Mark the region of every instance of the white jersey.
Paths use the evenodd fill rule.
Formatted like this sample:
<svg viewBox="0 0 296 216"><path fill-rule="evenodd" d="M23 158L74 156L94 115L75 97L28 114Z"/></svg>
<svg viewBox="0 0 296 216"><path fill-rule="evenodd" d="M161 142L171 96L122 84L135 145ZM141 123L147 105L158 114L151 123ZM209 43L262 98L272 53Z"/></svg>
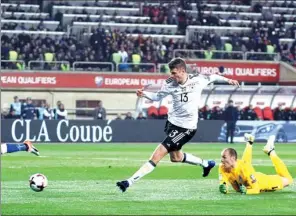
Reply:
<svg viewBox="0 0 296 216"><path fill-rule="evenodd" d="M154 101L158 101L167 96L170 95L172 96L172 108L168 114L168 121L177 126L182 128L189 129L196 129L198 120L198 109L202 92L203 89L210 83L216 81L228 81L228 79L222 76L214 74L209 76L205 75L197 74L189 74L187 81L183 85L179 84L172 78L168 78L164 84L162 85L161 90L155 93L144 91L144 97Z"/></svg>

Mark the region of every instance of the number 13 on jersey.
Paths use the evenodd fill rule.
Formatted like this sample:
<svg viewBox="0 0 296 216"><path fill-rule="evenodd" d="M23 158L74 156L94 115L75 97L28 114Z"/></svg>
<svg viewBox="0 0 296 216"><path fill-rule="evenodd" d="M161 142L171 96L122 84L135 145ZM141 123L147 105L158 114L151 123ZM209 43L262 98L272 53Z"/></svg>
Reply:
<svg viewBox="0 0 296 216"><path fill-rule="evenodd" d="M189 93L182 93L181 96L181 102L187 102L188 101L188 97L187 94Z"/></svg>

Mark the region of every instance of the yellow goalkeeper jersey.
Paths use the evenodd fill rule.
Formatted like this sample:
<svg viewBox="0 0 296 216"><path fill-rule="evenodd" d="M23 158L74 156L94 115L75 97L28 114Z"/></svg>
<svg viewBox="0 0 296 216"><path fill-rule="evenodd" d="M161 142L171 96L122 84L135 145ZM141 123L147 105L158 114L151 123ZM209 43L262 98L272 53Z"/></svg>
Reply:
<svg viewBox="0 0 296 216"><path fill-rule="evenodd" d="M247 194L257 194L263 191L273 191L282 189L283 185L281 177L278 175L268 175L258 172L256 172L251 163L251 159L250 155L246 154L246 150L241 160L238 159L236 167L231 170L230 172L226 172L223 167L223 163L219 165L219 178L220 184L231 184L234 189L239 192L239 185L243 185L247 187Z"/></svg>
<svg viewBox="0 0 296 216"><path fill-rule="evenodd" d="M256 175L255 171L252 165L242 160L237 160L237 166L230 171L232 172L225 172L225 171L222 164L220 164L219 169L219 174L220 184L231 184L233 188L237 191L239 191L239 185L244 185L248 188L247 193L251 193L250 189L254 188L256 193L261 191L260 190L255 174Z"/></svg>

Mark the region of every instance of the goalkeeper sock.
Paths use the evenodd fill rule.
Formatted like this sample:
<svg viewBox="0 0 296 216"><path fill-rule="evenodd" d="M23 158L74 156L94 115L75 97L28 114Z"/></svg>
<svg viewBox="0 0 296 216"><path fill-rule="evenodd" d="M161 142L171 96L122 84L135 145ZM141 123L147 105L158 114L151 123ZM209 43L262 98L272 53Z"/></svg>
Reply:
<svg viewBox="0 0 296 216"><path fill-rule="evenodd" d="M276 151L272 151L270 154L270 157L273 164L278 175L282 177L284 177L290 180L290 182L291 184L293 180L291 175L288 170L284 162L279 158L275 152Z"/></svg>
<svg viewBox="0 0 296 216"><path fill-rule="evenodd" d="M2 144L1 147L1 154L10 153L21 151L27 151L28 148L27 145L23 144L8 143L6 144Z"/></svg>
<svg viewBox="0 0 296 216"><path fill-rule="evenodd" d="M130 186L135 182L142 178L144 176L152 172L156 166L156 164L151 160L150 160L144 164L131 178L127 179L127 182L128 180Z"/></svg>
<svg viewBox="0 0 296 216"><path fill-rule="evenodd" d="M206 160L204 160L191 154L187 153L183 153L183 158L182 162L185 163L191 164L194 165L199 165L203 167L208 167L208 161Z"/></svg>

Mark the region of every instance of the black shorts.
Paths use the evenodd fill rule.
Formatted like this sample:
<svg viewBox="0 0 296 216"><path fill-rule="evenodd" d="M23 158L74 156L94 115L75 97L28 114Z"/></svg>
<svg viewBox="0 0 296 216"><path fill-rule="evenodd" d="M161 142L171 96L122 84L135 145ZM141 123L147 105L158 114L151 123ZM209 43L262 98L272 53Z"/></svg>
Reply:
<svg viewBox="0 0 296 216"><path fill-rule="evenodd" d="M181 149L183 145L190 141L195 134L196 133L196 129L187 129L179 127L175 125L174 125L168 121L167 121L165 126L165 130L164 130L167 136L162 142L161 144L169 151L167 152L177 151Z"/></svg>

